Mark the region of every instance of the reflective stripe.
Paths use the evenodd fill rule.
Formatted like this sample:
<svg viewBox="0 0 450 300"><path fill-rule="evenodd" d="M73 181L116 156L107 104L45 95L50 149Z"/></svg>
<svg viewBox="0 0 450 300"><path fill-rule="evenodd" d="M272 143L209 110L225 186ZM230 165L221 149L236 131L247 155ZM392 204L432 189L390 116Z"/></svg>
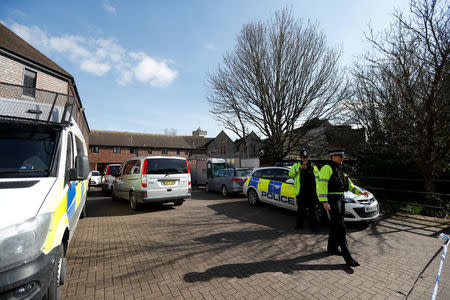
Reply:
<svg viewBox="0 0 450 300"><path fill-rule="evenodd" d="M328 195L342 195L345 193L343 192L329 192Z"/></svg>
<svg viewBox="0 0 450 300"><path fill-rule="evenodd" d="M319 179L319 182L329 182L329 179Z"/></svg>
<svg viewBox="0 0 450 300"><path fill-rule="evenodd" d="M319 197L327 197L327 194L319 194Z"/></svg>

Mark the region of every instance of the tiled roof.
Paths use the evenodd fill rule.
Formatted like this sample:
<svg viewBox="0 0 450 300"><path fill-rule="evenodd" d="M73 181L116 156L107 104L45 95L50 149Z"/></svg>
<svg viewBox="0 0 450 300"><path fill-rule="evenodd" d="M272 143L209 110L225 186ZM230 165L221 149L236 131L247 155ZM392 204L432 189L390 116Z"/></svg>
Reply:
<svg viewBox="0 0 450 300"><path fill-rule="evenodd" d="M25 41L0 22L0 48L6 51L38 64L71 79L73 79L72 75L70 74L47 57Z"/></svg>
<svg viewBox="0 0 450 300"><path fill-rule="evenodd" d="M91 131L89 145L106 146L115 146L138 147L172 148L187 149L195 149L202 148L211 138L191 136L183 136L171 135L155 134L128 132L109 131L95 130Z"/></svg>

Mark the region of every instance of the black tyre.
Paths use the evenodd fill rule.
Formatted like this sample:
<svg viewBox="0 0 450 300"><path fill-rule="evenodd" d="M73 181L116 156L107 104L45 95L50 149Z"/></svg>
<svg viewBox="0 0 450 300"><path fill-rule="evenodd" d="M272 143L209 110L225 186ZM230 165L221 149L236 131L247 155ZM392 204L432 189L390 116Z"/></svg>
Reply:
<svg viewBox="0 0 450 300"><path fill-rule="evenodd" d="M87 199L86 199L80 215L80 219L82 219L86 217L87 217L86 209L87 205Z"/></svg>
<svg viewBox="0 0 450 300"><path fill-rule="evenodd" d="M115 190L116 189L112 188L111 195L112 201L117 201L119 199L116 195Z"/></svg>
<svg viewBox="0 0 450 300"><path fill-rule="evenodd" d="M129 197L130 207L133 211L137 211L139 208L139 203L137 201L134 191L131 191Z"/></svg>
<svg viewBox="0 0 450 300"><path fill-rule="evenodd" d="M221 193L223 197L227 197L229 194L226 186L224 185L223 184L221 191Z"/></svg>
<svg viewBox="0 0 450 300"><path fill-rule="evenodd" d="M182 199L178 199L174 201L174 205L177 206L181 206L184 202L184 200Z"/></svg>
<svg viewBox="0 0 450 300"><path fill-rule="evenodd" d="M57 265L52 275L51 279L50 284L45 294L42 299L49 300L57 300L61 299L61 288L60 283L63 283L64 280L61 280L61 278L65 278L65 274L60 274L66 270L63 267L64 255L63 246L58 249L59 253L56 263Z"/></svg>
<svg viewBox="0 0 450 300"><path fill-rule="evenodd" d="M253 189L249 189L247 193L248 202L253 206L257 206L259 204L259 200L257 192Z"/></svg>

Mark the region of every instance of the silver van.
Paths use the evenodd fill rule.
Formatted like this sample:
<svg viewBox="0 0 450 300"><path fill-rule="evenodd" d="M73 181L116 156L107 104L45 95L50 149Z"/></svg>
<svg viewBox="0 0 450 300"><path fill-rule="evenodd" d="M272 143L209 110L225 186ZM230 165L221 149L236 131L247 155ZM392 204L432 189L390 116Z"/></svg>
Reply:
<svg viewBox="0 0 450 300"><path fill-rule="evenodd" d="M116 174L112 189L112 196L113 200L120 198L127 199L130 203L131 210L138 210L140 203L158 203L173 202L177 206L182 205L185 199L191 197L191 177L187 161L185 158L170 156L144 156L129 159L122 164Z"/></svg>

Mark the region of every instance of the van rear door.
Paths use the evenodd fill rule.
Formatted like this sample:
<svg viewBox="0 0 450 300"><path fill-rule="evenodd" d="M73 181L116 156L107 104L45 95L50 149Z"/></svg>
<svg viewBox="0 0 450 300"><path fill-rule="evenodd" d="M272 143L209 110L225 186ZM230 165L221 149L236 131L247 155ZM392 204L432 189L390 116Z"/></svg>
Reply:
<svg viewBox="0 0 450 300"><path fill-rule="evenodd" d="M146 161L146 174L142 174L143 178L143 183L146 182L147 197L152 199L165 198L183 198L189 196L191 181L188 167L186 159L178 158L148 158Z"/></svg>

